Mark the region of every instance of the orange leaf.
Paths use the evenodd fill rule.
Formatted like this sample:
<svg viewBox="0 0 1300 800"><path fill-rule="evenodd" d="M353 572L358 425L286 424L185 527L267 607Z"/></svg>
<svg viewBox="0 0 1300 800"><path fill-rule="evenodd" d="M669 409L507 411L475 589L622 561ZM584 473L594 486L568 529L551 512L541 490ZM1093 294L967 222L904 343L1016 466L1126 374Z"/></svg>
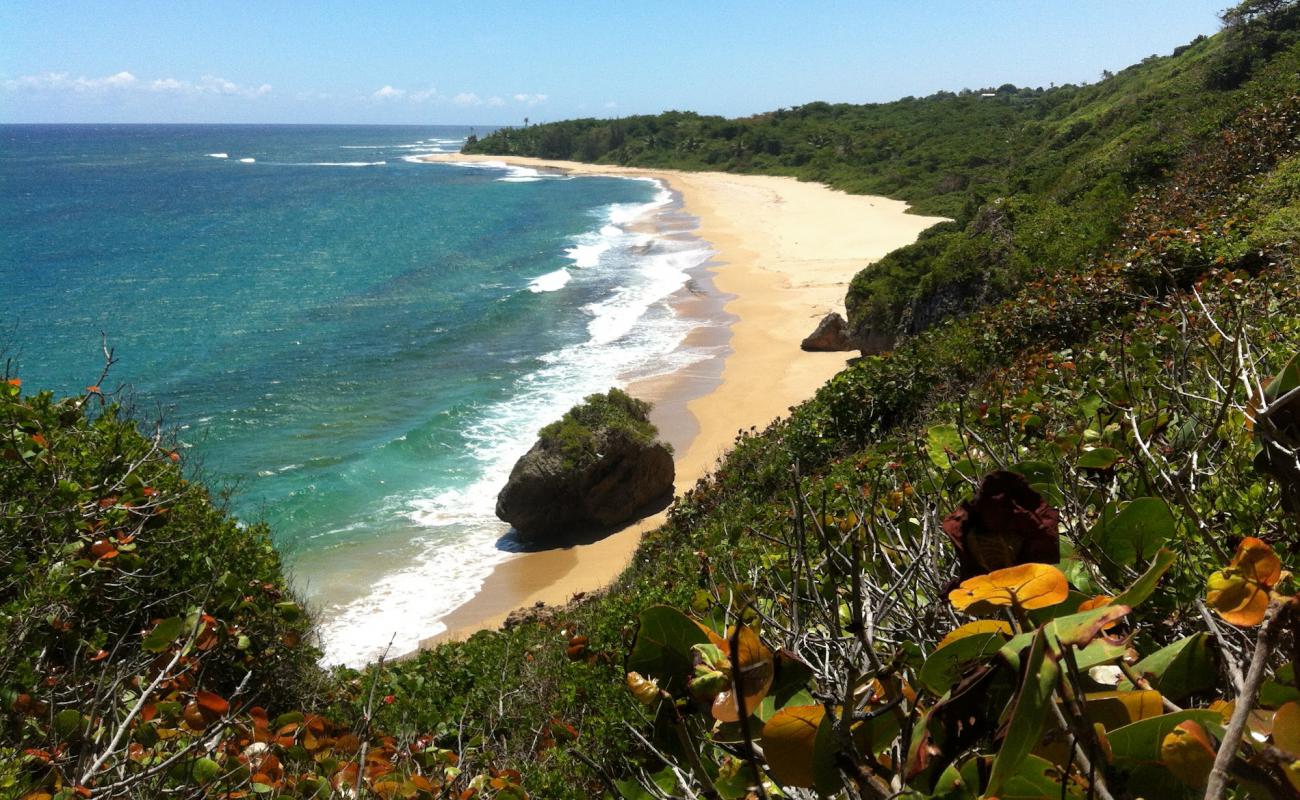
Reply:
<svg viewBox="0 0 1300 800"><path fill-rule="evenodd" d="M1242 627L1252 627L1263 622L1270 599L1270 590L1280 580L1282 572L1280 560L1269 545L1254 537L1246 537L1240 544L1230 564L1224 569L1213 573L1208 579L1206 602L1229 623Z"/></svg>
<svg viewBox="0 0 1300 800"><path fill-rule="evenodd" d="M723 652L729 652L733 636L737 644L736 651L730 653L731 661L738 669L741 684L739 688L743 701L746 715L752 715L769 690L774 676L774 666L772 653L748 626L740 626L738 634L734 628L729 633L728 641L722 646ZM712 708L714 718L723 722L735 722L740 720L740 702L737 698L736 685L716 695Z"/></svg>
<svg viewBox="0 0 1300 800"><path fill-rule="evenodd" d="M217 717L224 715L229 709L229 703L225 699L214 693L200 690L196 694L196 701L203 710Z"/></svg>
<svg viewBox="0 0 1300 800"><path fill-rule="evenodd" d="M772 715L763 727L761 735L764 753L773 777L784 786L811 788L815 786L814 753L817 735L825 714L825 707L818 705L785 707Z"/></svg>
<svg viewBox="0 0 1300 800"><path fill-rule="evenodd" d="M1065 600L1068 596L1068 582L1064 574L1054 566L1038 563L1029 563L998 570L963 581L960 586L949 594L949 600L955 609L964 610L977 603L999 606L1017 605L1027 610L1049 607Z"/></svg>

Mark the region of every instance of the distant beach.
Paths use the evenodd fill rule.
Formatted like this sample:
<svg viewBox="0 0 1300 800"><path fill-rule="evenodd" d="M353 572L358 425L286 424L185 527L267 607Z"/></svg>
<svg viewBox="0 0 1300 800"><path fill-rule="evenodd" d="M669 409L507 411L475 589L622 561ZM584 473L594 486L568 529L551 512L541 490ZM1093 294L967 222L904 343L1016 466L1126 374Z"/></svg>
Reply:
<svg viewBox="0 0 1300 800"><path fill-rule="evenodd" d="M654 420L677 449L676 484L679 493L710 472L740 430L764 425L806 399L845 365L848 353L804 353L798 344L827 312L841 311L849 280L861 269L894 249L914 241L921 232L943 219L909 214L906 203L886 198L848 194L790 178L629 168L526 158L448 154L421 157L435 163L493 163L574 174L651 178L661 181L680 197L683 211L699 221L693 233L714 248L706 282L680 290L671 300L678 315L707 317L719 324L697 327L703 336L716 336L727 345L721 357L630 385L631 394L655 402ZM442 619L448 630L426 644L500 626L511 611L538 603L563 604L579 593L596 590L610 583L629 563L643 533L663 524L661 513L590 544L520 554L496 565L475 597Z"/></svg>

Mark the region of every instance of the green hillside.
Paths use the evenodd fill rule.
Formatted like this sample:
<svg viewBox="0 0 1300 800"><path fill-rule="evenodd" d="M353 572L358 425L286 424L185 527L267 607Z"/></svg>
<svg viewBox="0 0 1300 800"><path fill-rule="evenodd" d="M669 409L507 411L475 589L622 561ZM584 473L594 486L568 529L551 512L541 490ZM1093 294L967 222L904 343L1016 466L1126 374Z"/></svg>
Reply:
<svg viewBox="0 0 1300 800"><path fill-rule="evenodd" d="M65 400L25 393L15 376L0 384L0 548L14 556L0 561L0 797L172 796L552 798L999 797L1294 797L1300 794L1300 603L1292 574L1300 562L1300 28L1296 3L1253 0L1229 13L1227 31L1089 86L909 100L874 106L809 106L737 122L677 114L608 122L588 120L500 132L475 144L478 151L785 174L904 198L956 220L862 273L850 298L855 323L889 348L855 361L785 419L739 437L717 472L674 503L668 524L646 537L631 566L608 591L398 662L324 674L311 666L301 610L288 594L264 530L238 528L198 485L185 481L164 440L125 421L93 391Z"/></svg>

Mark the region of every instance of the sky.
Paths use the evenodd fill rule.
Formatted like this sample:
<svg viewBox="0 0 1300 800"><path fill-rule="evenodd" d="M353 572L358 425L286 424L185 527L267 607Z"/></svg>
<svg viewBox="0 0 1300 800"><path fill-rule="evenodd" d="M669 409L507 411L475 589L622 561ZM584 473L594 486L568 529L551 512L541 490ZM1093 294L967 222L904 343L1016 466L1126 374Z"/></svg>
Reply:
<svg viewBox="0 0 1300 800"><path fill-rule="evenodd" d="M1094 82L1106 68L1114 71L1218 29L1217 13L1231 0L989 0L871 1L720 0L392 2L253 0L187 1L4 0L0 7L0 122L98 122L514 124L586 116L610 117L677 109L737 117L813 101L873 102L1010 83L1023 86Z"/></svg>

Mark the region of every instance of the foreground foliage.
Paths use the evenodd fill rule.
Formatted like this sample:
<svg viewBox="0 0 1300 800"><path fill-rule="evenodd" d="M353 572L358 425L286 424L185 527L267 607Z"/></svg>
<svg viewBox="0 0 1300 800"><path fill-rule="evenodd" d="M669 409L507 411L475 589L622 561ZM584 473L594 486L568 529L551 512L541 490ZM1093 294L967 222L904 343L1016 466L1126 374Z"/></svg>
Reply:
<svg viewBox="0 0 1300 800"><path fill-rule="evenodd" d="M1300 797L1300 634L1293 572L1300 547L1300 217L1300 101L1293 80L1298 58L1283 19L1294 4L1254 0L1238 8L1229 33L1061 97L1098 116L1053 152L1063 152L1046 186L1105 184L1129 155L1163 143L1157 163L1098 206L1107 234L1045 233L1036 248L1062 241L1053 266L899 341L891 351L858 360L783 421L742 435L714 473L674 505L669 524L646 537L631 567L608 592L397 662L323 675L302 639L307 625L260 527L240 528L181 473L162 437L141 435L94 389L64 401L0 384L0 544L15 556L0 563L2 720L0 796L576 797ZM1196 100L1195 123L1136 138L1138 150L1120 150L1110 122L1177 120ZM995 232L1023 208L1014 195L970 209ZM921 272L938 268L940 249L924 242L907 255ZM1008 172L989 169L978 181L993 186ZM1030 188L1037 209L1051 196ZM977 124L971 141L993 138Z"/></svg>

